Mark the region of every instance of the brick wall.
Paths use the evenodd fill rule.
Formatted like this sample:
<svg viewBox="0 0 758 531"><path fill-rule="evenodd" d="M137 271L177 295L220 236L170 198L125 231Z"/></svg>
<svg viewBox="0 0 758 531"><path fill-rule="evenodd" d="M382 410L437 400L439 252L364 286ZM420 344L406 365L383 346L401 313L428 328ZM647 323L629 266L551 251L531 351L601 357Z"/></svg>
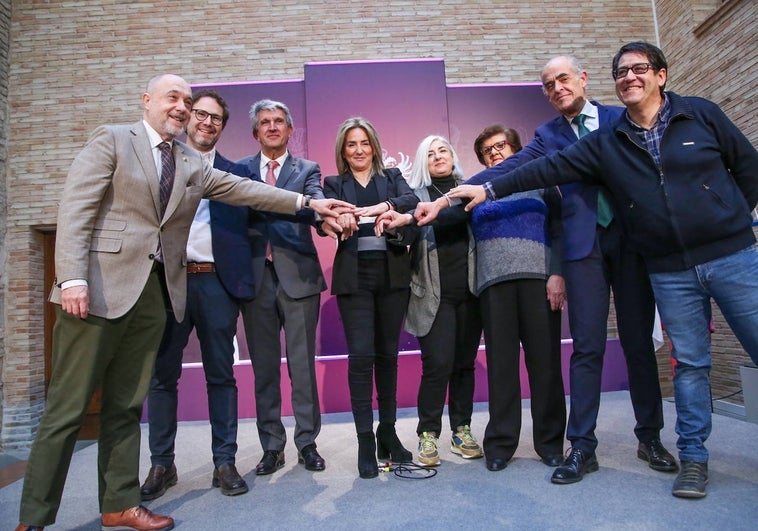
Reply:
<svg viewBox="0 0 758 531"><path fill-rule="evenodd" d="M19 447L32 437L44 398L41 315L45 292L42 279L42 242L39 231L54 226L57 202L68 167L90 131L101 123L134 121L141 116L140 96L149 77L160 72L174 72L194 83L301 78L304 62L444 57L448 83L533 82L547 59L559 53L577 54L590 74L590 95L604 103L616 103L610 73L610 59L621 44L633 40L656 40L650 0L600 0L573 4L569 10L549 2L510 3L475 0L406 0L306 3L299 0L228 2L224 0L131 2L104 0L60 3L0 0L5 10L12 5L10 36L10 62L8 81L9 118L7 128L7 228L5 240L12 269L0 264L9 287L5 291L5 361L2 371L4 413L0 445ZM656 2L668 21L681 16L665 6L687 2L667 0ZM699 50L687 48L682 55L699 55Z"/></svg>
<svg viewBox="0 0 758 531"><path fill-rule="evenodd" d="M6 248L5 241L7 222L7 194L6 181L7 159L8 129L8 94L9 60L10 12L10 0L0 0L0 427L3 423L4 381L3 374L6 351L5 346L5 295L7 283L6 278ZM0 449L3 445L0 441Z"/></svg>

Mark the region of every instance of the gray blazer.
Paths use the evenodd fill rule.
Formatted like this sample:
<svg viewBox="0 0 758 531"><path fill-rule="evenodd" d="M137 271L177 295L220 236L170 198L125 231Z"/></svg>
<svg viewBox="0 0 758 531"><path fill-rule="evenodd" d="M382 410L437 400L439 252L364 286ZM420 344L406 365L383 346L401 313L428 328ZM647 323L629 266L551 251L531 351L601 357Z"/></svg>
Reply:
<svg viewBox="0 0 758 531"><path fill-rule="evenodd" d="M255 286L256 293L260 292L265 264L267 246L270 242L273 259L273 265L282 288L289 297L298 299L318 294L326 289L326 285L316 248L313 240L311 227L315 225L315 216L311 210L302 210L293 217L256 211L251 211L249 233L251 240ZM316 199L323 199L320 168L317 163L288 155L280 171L275 187L308 195ZM239 160L238 164L246 165L252 179L262 182L264 178L260 174L261 153Z"/></svg>
<svg viewBox="0 0 758 531"><path fill-rule="evenodd" d="M161 249L169 297L176 319L183 321L186 297L186 246L190 227L201 197L280 213L295 214L298 194L213 169L196 151L177 141L173 142L176 171L174 184L164 217L160 220L159 179L146 129L141 121L130 125L98 126L73 162L67 177L59 207L55 255L56 277L50 300L60 305L60 284L66 280L85 279L89 284L90 314L109 319L119 318L134 306L144 287L154 265L157 249Z"/></svg>
<svg viewBox="0 0 758 531"><path fill-rule="evenodd" d="M405 322L405 330L418 337L427 335L431 328L440 304L441 291L438 256L433 226L437 224L449 224L463 222L469 218L462 205L450 208L444 209L434 224L398 232L399 237L406 239L411 246L411 275L409 304ZM476 285L475 242L469 227L468 272L469 289L473 294ZM413 190L422 202L429 202L430 198L427 188Z"/></svg>

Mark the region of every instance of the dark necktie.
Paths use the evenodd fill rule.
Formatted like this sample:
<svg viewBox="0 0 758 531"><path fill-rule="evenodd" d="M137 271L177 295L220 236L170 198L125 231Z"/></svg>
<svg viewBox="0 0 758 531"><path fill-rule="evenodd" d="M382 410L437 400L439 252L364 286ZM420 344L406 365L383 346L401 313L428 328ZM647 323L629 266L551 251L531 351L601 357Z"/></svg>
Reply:
<svg viewBox="0 0 758 531"><path fill-rule="evenodd" d="M160 189L160 195L161 217L164 215L173 185L175 173L175 163L171 146L168 142L163 142L158 145L161 152L161 166Z"/></svg>
<svg viewBox="0 0 758 531"><path fill-rule="evenodd" d="M597 206L597 223L606 229L612 221L614 216L608 200L603 191L601 189L598 193ZM578 135L580 139L585 135L590 133L590 131L585 124L586 115L581 114L572 119L572 123L576 124L578 128Z"/></svg>
<svg viewBox="0 0 758 531"><path fill-rule="evenodd" d="M276 187L276 179L275 170L280 164L275 160L270 160L267 165L268 169L266 175L266 184ZM268 240L266 248L266 260L272 261L273 256L272 253L272 249L270 240Z"/></svg>

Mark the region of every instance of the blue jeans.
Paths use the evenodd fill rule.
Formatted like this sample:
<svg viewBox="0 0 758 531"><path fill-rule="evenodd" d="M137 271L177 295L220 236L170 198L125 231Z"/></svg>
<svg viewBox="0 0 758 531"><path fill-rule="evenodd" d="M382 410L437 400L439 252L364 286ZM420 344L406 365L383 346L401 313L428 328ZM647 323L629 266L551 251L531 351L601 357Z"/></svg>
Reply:
<svg viewBox="0 0 758 531"><path fill-rule="evenodd" d="M662 321L672 342L673 356L677 362L674 380L674 386L677 414L676 431L679 436L677 444L680 461L708 462L708 452L704 444L711 431L711 404L709 375L711 364L709 325L711 317L711 298L716 302L730 327L753 361L758 364L758 264L758 250L753 246L735 253L679 272L649 274Z"/></svg>

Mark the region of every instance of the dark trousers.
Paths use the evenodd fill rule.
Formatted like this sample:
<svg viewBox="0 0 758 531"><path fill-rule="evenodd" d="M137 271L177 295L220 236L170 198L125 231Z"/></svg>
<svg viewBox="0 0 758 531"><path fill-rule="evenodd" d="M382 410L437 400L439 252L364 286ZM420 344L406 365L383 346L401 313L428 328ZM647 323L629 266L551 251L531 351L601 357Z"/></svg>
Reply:
<svg viewBox="0 0 758 531"><path fill-rule="evenodd" d="M396 419L397 399L397 364L399 336L409 297L409 289L389 289L389 278L386 260L376 259L359 259L358 278L358 291L336 297L345 332L348 348L348 378L352 410L357 433L373 431L372 396L373 392L372 375L375 380L380 422L394 423Z"/></svg>
<svg viewBox="0 0 758 531"><path fill-rule="evenodd" d="M273 266L269 264L264 268L261 286L253 300L243 305L243 315L248 346L255 378L256 422L261 445L264 450L285 450L286 434L281 418L281 330L284 329L288 372L292 391L291 400L295 421L294 441L298 450L315 442L321 427L321 419L315 365L315 344L320 302L320 294L296 299L289 297L281 287Z"/></svg>
<svg viewBox="0 0 758 531"><path fill-rule="evenodd" d="M157 272L153 272L135 306L119 319L106 319L90 315L85 319L76 318L56 307L57 317L53 332L52 372L44 414L27 464L20 508L20 521L29 525L48 526L55 521L77 436L93 393L99 384L102 388L102 404L98 443L98 491L100 512L117 512L140 504L139 462L140 448L140 418L165 320L164 303Z"/></svg>
<svg viewBox="0 0 758 531"><path fill-rule="evenodd" d="M620 342L623 349L628 371L630 393L636 420L635 433L640 442L658 438L663 425L662 406L657 364L652 339L654 319L654 299L647 272L641 257L630 248L616 220L606 229L598 226L595 246L588 258L576 261L564 262L563 271L567 288L569 319L574 349L570 363L570 410L566 436L574 447L592 453L598 445L595 430L600 401L602 368L607 338L607 320L609 309L610 288L613 290Z"/></svg>
<svg viewBox="0 0 758 531"><path fill-rule="evenodd" d="M451 431L455 431L458 426L470 425L473 408L473 397L475 385L475 363L481 336L481 320L478 299L469 293L465 293L461 299L451 299L443 295L432 327L427 335L418 338L421 347L422 373L418 396L418 422L417 433L434 432L439 436L442 428L442 416L446 394L448 395L448 411Z"/></svg>
<svg viewBox="0 0 758 531"><path fill-rule="evenodd" d="M560 312L551 310L546 297L546 281L537 279L519 279L499 283L485 289L480 295L488 370L489 408L490 416L483 440L483 449L488 459L511 459L518 445L521 425L521 392L519 372L520 342L523 346L531 394L531 408L533 423L533 439L535 451L542 457L563 453L563 439L566 420L565 396L561 371L560 326Z"/></svg>
<svg viewBox="0 0 758 531"><path fill-rule="evenodd" d="M170 466L174 462L177 424L178 383L182 369L182 355L192 330L196 330L201 349L202 360L206 381L211 432L211 447L215 466L234 463L237 449L237 435L238 413L237 388L233 370L234 356L234 340L239 312L239 304L223 287L216 273L196 273L187 275L187 305L184 322L178 323L169 310L166 328L156 361L148 398L149 443L152 465Z"/></svg>

